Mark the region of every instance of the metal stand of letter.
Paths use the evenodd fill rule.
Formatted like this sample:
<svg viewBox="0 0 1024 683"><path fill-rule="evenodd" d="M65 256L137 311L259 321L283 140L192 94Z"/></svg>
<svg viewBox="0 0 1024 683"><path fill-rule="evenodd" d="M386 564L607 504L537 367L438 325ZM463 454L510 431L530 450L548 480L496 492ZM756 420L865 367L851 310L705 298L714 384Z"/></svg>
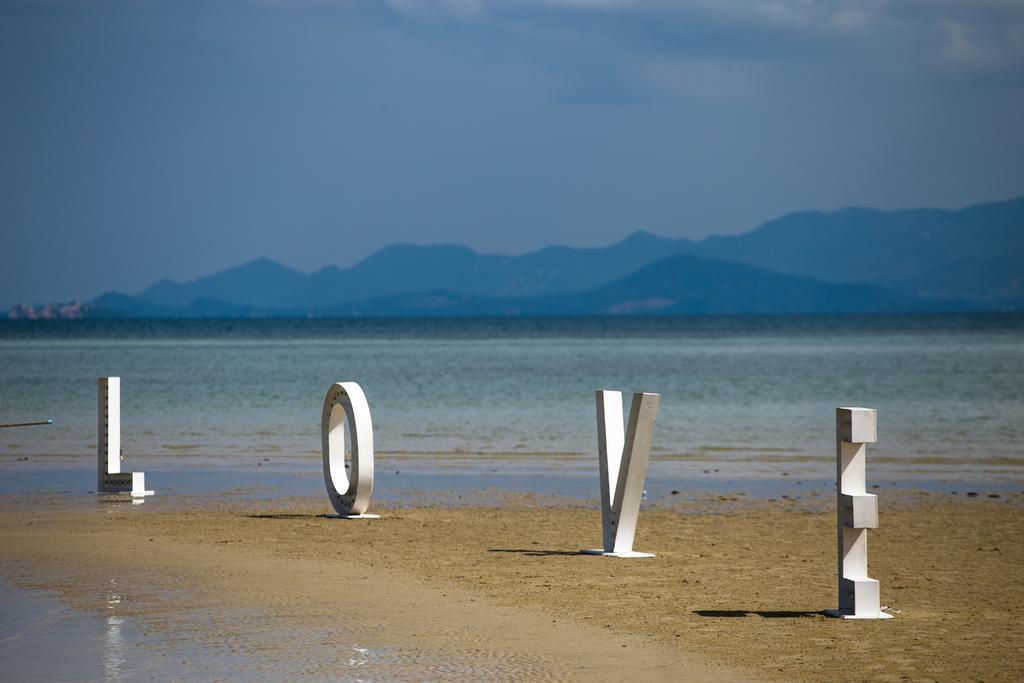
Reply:
<svg viewBox="0 0 1024 683"><path fill-rule="evenodd" d="M154 495L154 491L145 489L145 476L143 472L122 472L120 404L120 377L102 377L97 379L98 391L98 451L97 494L129 494L134 500Z"/></svg>
<svg viewBox="0 0 1024 683"><path fill-rule="evenodd" d="M848 407L836 409L837 473L837 511L838 609L825 610L829 616L846 619L887 619L893 616L881 611L879 581L868 577L867 554L867 532L878 527L877 496L866 493L866 444L877 442L877 414L875 409Z"/></svg>
<svg viewBox="0 0 1024 683"><path fill-rule="evenodd" d="M372 492L374 472L374 447L371 415L364 393L356 382L340 382L332 385L325 396L321 421L322 452L325 483L332 506L337 514L329 516L347 519L377 519L378 515L366 514ZM345 464L345 434L346 424L350 433L351 455L350 466L351 472L347 474Z"/></svg>
<svg viewBox="0 0 1024 683"><path fill-rule="evenodd" d="M582 553L621 558L655 557L653 554L636 552L632 549L643 492L651 445L661 395L652 393L634 393L629 415L628 428L624 431L621 392L600 390L596 392L598 437L598 451L602 513L603 549L583 550Z"/></svg>

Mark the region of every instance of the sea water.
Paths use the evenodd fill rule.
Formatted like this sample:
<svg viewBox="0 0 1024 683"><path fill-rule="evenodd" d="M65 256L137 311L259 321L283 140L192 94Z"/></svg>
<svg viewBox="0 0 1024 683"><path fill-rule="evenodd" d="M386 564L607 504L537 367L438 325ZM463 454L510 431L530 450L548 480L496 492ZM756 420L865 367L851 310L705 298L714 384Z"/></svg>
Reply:
<svg viewBox="0 0 1024 683"><path fill-rule="evenodd" d="M113 374L122 378L122 441L126 457L192 455L204 458L315 455L319 450L319 422L323 396L332 381L356 381L364 387L372 412L378 453L590 453L596 448L594 390L650 391L662 394L654 454L829 455L834 449L834 407L853 405L879 409L879 446L872 452L905 458L1023 458L1024 449L1024 315L967 316L610 318L4 322L0 326L0 423L53 418L54 426L0 430L0 455L93 455L96 447L96 377Z"/></svg>

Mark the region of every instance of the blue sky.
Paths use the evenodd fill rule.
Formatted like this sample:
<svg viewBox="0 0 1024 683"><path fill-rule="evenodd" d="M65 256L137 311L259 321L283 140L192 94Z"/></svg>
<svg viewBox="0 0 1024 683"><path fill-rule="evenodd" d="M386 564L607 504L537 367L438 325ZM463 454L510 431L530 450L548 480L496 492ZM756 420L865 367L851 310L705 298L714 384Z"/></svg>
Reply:
<svg viewBox="0 0 1024 683"><path fill-rule="evenodd" d="M551 244L608 244L638 229L686 237L745 231L779 214L808 208L956 206L1024 194L1024 2L984 0L819 2L583 0L313 1L0 0L0 304L87 298L111 289L135 292L164 276L187 280L263 255L304 270L350 264L389 242L459 242L490 252L518 253Z"/></svg>

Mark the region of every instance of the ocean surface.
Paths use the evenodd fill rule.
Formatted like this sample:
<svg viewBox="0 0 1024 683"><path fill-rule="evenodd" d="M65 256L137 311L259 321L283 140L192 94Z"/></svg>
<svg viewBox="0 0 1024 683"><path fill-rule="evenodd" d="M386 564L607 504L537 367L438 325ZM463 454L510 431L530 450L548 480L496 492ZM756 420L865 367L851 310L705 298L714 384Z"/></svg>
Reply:
<svg viewBox="0 0 1024 683"><path fill-rule="evenodd" d="M378 453L591 453L596 449L595 389L660 392L662 400L654 443L655 454L831 454L834 450L833 408L852 404L879 409L879 443L872 453L901 457L1024 458L1024 316L752 317L342 320L0 322L0 423L53 418L54 426L0 430L0 455L93 455L96 447L96 377L113 374L122 378L122 439L126 456L179 455L256 457L318 454L321 400L332 381L357 381L365 390L372 412Z"/></svg>

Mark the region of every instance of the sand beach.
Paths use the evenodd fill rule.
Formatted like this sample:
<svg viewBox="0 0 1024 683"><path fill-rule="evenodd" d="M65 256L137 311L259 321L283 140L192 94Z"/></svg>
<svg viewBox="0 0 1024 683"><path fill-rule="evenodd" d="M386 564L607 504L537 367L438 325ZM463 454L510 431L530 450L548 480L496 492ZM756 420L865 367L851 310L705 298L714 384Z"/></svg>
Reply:
<svg viewBox="0 0 1024 683"><path fill-rule="evenodd" d="M0 501L0 578L19 587L45 590L74 608L94 609L115 584L126 615L164 642L191 642L245 657L246 663L235 675L359 679L361 670L343 662L349 641L393 655L363 672L367 680L862 680L1019 680L1024 674L1024 629L1017 618L1024 606L1023 492L971 497L890 489L884 495L881 526L871 537L871 572L882 584L882 602L897 619L846 623L821 615L834 601L834 518L826 498L769 502L708 499L643 510L636 548L656 552L656 559L628 561L579 555L579 549L599 544L599 510L590 505L509 495L501 504L379 508L380 520L346 521L328 518L326 501L302 499L197 501L170 496L137 506L63 497L7 496Z"/></svg>

